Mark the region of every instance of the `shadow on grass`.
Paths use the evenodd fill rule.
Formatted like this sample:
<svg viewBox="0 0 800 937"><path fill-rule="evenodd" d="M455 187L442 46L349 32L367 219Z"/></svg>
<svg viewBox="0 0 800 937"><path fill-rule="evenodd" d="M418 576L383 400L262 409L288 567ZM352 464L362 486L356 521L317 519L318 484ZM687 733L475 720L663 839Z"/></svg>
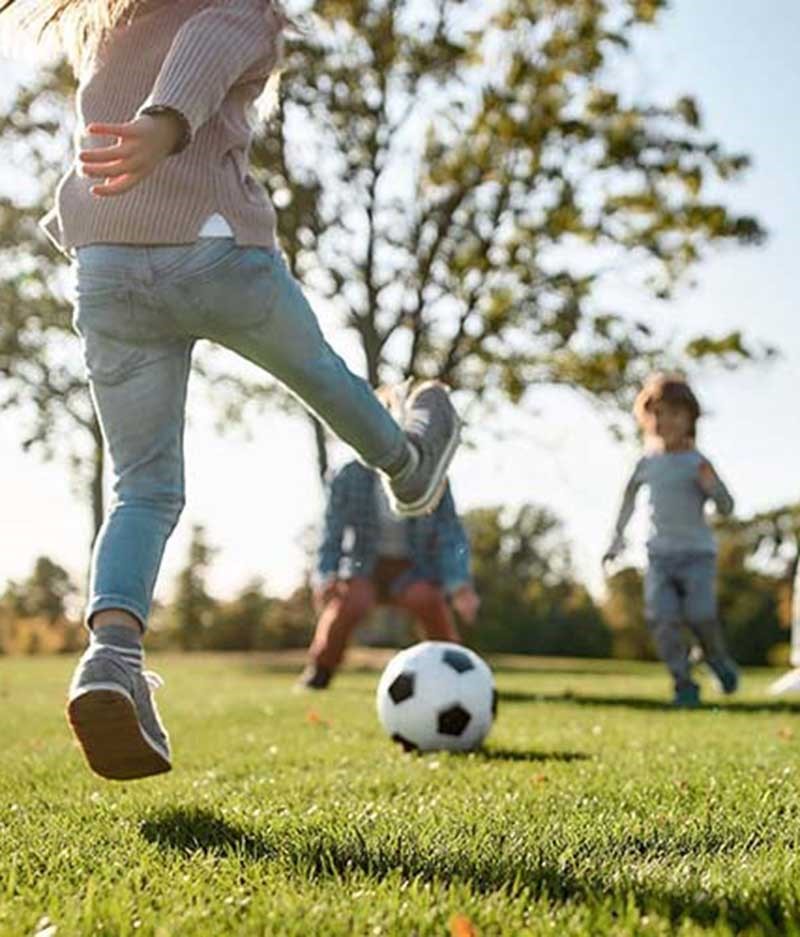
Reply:
<svg viewBox="0 0 800 937"><path fill-rule="evenodd" d="M511 850L502 851L504 835L497 836L493 850L478 849L471 853L463 849L423 851L410 835L400 833L379 840L346 823L337 837L322 828L297 826L272 834L270 830L248 831L207 809L195 807L162 810L140 824L142 838L162 849L192 856L198 853L249 862L274 862L306 880L334 879L343 884L356 872L380 880L397 873L405 880L466 884L479 894L501 891L513 896L525 892L532 898L544 897L552 903L582 902L590 907L608 903L622 911L630 906L631 897L642 912L657 913L669 918L673 924L689 919L706 926L725 921L735 932L754 927L765 937L785 935L787 922L799 920L787 907L783 895L768 889L748 900L731 893L716 897L702 890L696 877L673 889L644 885L641 880L618 878L613 886L602 865L608 860L609 843L598 844L596 857L584 851L581 862L596 859L597 869L572 870L542 857ZM613 846L622 869L626 858L636 861L667 849L677 857L712 857L730 853L741 857L741 844L712 834L700 845L695 841L665 841L664 837L623 836Z"/></svg>
<svg viewBox="0 0 800 937"><path fill-rule="evenodd" d="M537 763L546 762L561 762L566 763L589 760L591 756L580 752L549 751L505 749L501 748L487 748L475 752L473 756L481 760L492 761Z"/></svg>
<svg viewBox="0 0 800 937"><path fill-rule="evenodd" d="M642 697L586 695L567 692L556 694L519 691L499 691L499 703L550 703L569 704L579 706L597 706L618 707L645 710L675 712L675 708L669 701ZM734 713L800 713L800 702L778 701L731 701L719 699L712 702L701 703L693 712L723 711Z"/></svg>
<svg viewBox="0 0 800 937"><path fill-rule="evenodd" d="M280 851L262 835L249 833L237 826L233 825L217 814L204 808L168 808L155 813L141 823L140 832L144 839L162 848L169 848L188 856L199 852L214 855L242 855L251 861L276 860Z"/></svg>

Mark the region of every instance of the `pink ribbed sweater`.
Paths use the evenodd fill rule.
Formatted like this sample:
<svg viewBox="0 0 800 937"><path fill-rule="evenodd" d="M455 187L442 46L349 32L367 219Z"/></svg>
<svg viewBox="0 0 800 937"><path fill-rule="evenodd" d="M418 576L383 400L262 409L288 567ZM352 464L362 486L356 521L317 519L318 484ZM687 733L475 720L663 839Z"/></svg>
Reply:
<svg viewBox="0 0 800 937"><path fill-rule="evenodd" d="M130 23L111 34L78 76L76 147L89 144L84 128L92 122L124 122L133 119L142 106L167 105L184 115L192 129L192 141L184 151L163 161L152 174L125 195L98 198L88 191L93 181L79 175L74 164L58 186L55 207L42 222L46 230L59 246L67 250L93 243L174 244L195 242L204 220L217 211L226 218L239 245L275 246L275 212L265 192L248 173L248 152L252 131L246 116L247 108L259 96L280 59L284 19L269 0L145 0Z"/></svg>

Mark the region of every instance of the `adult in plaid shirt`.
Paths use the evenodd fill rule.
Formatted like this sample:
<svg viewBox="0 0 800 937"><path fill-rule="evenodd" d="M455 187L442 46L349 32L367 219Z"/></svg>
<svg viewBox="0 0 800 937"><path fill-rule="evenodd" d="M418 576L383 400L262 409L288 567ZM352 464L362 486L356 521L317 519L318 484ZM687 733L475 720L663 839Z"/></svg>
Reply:
<svg viewBox="0 0 800 937"><path fill-rule="evenodd" d="M316 574L315 600L319 613L315 635L309 651L309 662L299 681L300 688L325 689L342 660L352 632L375 605L389 605L409 611L418 621L427 639L460 642L460 636L452 614L450 604L466 624L473 623L480 603L471 583L469 542L458 518L449 485L437 509L431 515L415 518L398 518L392 513L375 472L355 460L344 467L331 481Z"/></svg>

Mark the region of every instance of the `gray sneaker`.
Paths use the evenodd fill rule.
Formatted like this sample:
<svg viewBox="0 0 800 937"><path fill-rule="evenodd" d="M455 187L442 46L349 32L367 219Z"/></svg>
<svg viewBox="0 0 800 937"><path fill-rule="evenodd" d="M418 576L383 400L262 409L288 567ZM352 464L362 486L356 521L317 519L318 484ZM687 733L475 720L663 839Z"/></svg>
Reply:
<svg viewBox="0 0 800 937"><path fill-rule="evenodd" d="M393 512L401 516L410 517L432 513L438 505L445 490L448 469L460 441L461 422L449 398L448 389L439 381L427 381L413 391L405 404L403 426L419 457L417 464L384 482Z"/></svg>
<svg viewBox="0 0 800 937"><path fill-rule="evenodd" d="M156 674L139 670L125 661L122 655L110 648L101 646L90 649L79 661L70 687L67 711L67 718L84 752L90 767L98 774L108 779L123 780L142 778L172 770L169 740L152 698L152 690L163 684Z"/></svg>

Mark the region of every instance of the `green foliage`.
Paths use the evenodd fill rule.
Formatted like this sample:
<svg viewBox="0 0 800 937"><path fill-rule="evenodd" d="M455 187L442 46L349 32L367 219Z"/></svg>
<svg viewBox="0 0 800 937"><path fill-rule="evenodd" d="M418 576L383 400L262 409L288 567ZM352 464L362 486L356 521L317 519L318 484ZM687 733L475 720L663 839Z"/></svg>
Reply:
<svg viewBox="0 0 800 937"><path fill-rule="evenodd" d="M48 459L62 459L73 471L78 489L92 507L94 531L98 531L103 515L102 475L103 471L102 437L86 384L79 344L71 325L72 315L64 269L64 260L49 243L37 224L49 206L58 177L67 164L73 123L71 99L73 84L68 69L62 65L42 72L39 80L20 92L0 118L0 136L8 161L15 166L0 190L0 413L13 413L19 430L23 431L23 447Z"/></svg>
<svg viewBox="0 0 800 937"><path fill-rule="evenodd" d="M313 5L317 18L305 37L290 45L278 128L255 146L257 172L280 204L280 233L295 273L332 301L361 343L371 381L411 373L441 377L473 398L517 401L538 384L564 383L585 391L595 400L627 400L628 389L656 364L675 357L643 322L632 322L599 302L607 271L624 267L643 281L643 302L669 297L677 283L718 244L758 244L764 235L756 219L736 215L707 194L715 181L734 179L748 167L748 157L727 151L704 133L698 104L688 95L668 104L628 99L616 85L615 75L637 29L655 22L664 2L519 0L469 7L456 0L424 6L401 0L324 0ZM756 354L741 336L697 337L690 341L689 357L740 361Z"/></svg>
<svg viewBox="0 0 800 937"><path fill-rule="evenodd" d="M160 647L178 646L183 650L245 651L305 647L310 636L313 619L310 589L304 585L284 601L265 594L264 583L257 579L248 583L238 595L227 601L214 597L207 584L207 576L217 550L209 545L203 526L194 525L186 565L179 573L172 602L159 611L157 626Z"/></svg>
<svg viewBox="0 0 800 937"><path fill-rule="evenodd" d="M749 517L717 518L717 527L719 532L736 550L742 561L751 561L757 565L784 575L788 584L794 580L800 558L800 504L793 503L757 513Z"/></svg>
<svg viewBox="0 0 800 937"><path fill-rule="evenodd" d="M140 937L445 937L456 913L468 918L481 937L741 937L795 937L800 931L800 905L796 877L798 790L797 704L765 700L768 673L746 673L746 696L686 714L669 710L667 681L660 666L561 661L552 669L530 660L511 670L498 661L499 717L484 755L407 757L394 747L377 724L372 703L377 673L343 673L332 690L311 699L290 693L294 673L282 673L280 657L152 656L148 662L167 678L158 700L176 751L174 772L145 782L110 784L91 775L68 735L61 711L72 662L65 659L0 661L0 686L8 693L6 717L0 723L0 936L41 935Z"/></svg>
<svg viewBox="0 0 800 937"><path fill-rule="evenodd" d="M474 582L482 603L480 617L473 637L477 646L488 651L585 656L606 656L610 650L609 632L589 594L575 579L569 549L559 520L547 510L534 505L526 505L514 512L495 507L474 509L463 517L472 548Z"/></svg>
<svg viewBox="0 0 800 937"><path fill-rule="evenodd" d="M766 664L770 658L770 650L776 645L788 641L786 612L791 580L782 575L772 575L749 562L754 555L753 527L758 525L729 521L720 526L719 580L720 613L732 652L736 659L749 664Z"/></svg>
<svg viewBox="0 0 800 937"><path fill-rule="evenodd" d="M170 624L176 635L179 646L184 650L196 650L206 646L205 633L211 627L214 620L217 604L207 589L206 577L216 551L208 544L204 528L200 525L195 524L192 529L192 536L189 547L189 553L186 566L182 569L177 578L175 595L169 611Z"/></svg>
<svg viewBox="0 0 800 937"><path fill-rule="evenodd" d="M217 601L202 637L203 647L210 650L237 650L241 651L272 650L308 647L314 619L309 588L302 587L285 600L273 598L266 594L263 582L255 581L246 586L240 594L227 602Z"/></svg>
<svg viewBox="0 0 800 937"><path fill-rule="evenodd" d="M67 601L76 595L77 590L68 573L60 566L47 557L40 557L36 560L32 574L22 583L9 582L0 603L10 614L20 617L42 617L52 625L67 616Z"/></svg>
<svg viewBox="0 0 800 937"><path fill-rule="evenodd" d="M645 624L644 585L641 571L633 567L627 567L610 576L606 582L606 597L602 607L602 614L612 632L613 638L613 655L618 658L640 660L656 660L656 653Z"/></svg>

